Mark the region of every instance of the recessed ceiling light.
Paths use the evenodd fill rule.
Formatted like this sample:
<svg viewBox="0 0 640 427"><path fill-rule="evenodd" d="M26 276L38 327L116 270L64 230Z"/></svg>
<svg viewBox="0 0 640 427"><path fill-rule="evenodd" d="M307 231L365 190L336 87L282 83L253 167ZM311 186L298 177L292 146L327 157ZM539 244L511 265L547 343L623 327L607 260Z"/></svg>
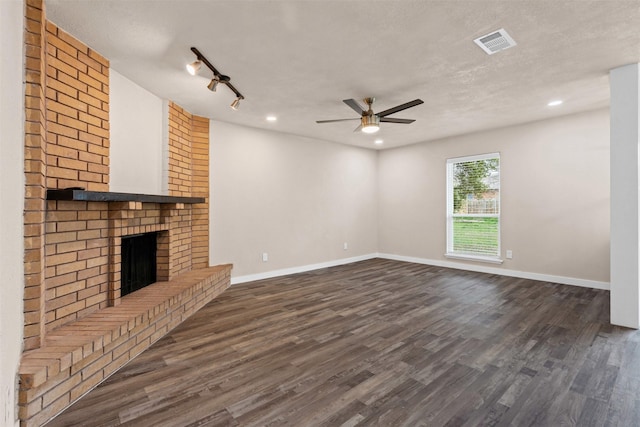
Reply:
<svg viewBox="0 0 640 427"><path fill-rule="evenodd" d="M373 142L375 142L375 144L379 145L383 144L383 140L381 139L377 139Z"/></svg>
<svg viewBox="0 0 640 427"><path fill-rule="evenodd" d="M274 122L277 121L277 117L272 115L270 115L266 117L266 120L270 122Z"/></svg>
<svg viewBox="0 0 640 427"><path fill-rule="evenodd" d="M554 101L550 101L547 105L551 107L558 106L562 104L564 102L561 100L552 100Z"/></svg>

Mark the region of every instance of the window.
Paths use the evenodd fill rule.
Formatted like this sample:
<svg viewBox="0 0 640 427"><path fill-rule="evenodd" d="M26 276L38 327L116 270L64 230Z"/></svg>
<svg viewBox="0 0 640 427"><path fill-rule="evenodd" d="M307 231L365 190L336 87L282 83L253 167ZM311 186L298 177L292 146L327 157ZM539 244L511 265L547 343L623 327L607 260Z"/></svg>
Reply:
<svg viewBox="0 0 640 427"><path fill-rule="evenodd" d="M501 263L500 256L500 158L498 153L494 153L447 160L447 256Z"/></svg>

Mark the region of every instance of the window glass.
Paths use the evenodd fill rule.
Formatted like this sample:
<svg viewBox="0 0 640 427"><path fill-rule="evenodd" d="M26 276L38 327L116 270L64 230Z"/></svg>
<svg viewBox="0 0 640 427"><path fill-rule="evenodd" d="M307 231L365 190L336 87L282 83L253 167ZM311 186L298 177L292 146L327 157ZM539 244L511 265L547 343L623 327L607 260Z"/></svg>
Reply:
<svg viewBox="0 0 640 427"><path fill-rule="evenodd" d="M453 159L447 160L447 253L451 255L461 255L498 258L500 254L500 162L499 154L484 155Z"/></svg>

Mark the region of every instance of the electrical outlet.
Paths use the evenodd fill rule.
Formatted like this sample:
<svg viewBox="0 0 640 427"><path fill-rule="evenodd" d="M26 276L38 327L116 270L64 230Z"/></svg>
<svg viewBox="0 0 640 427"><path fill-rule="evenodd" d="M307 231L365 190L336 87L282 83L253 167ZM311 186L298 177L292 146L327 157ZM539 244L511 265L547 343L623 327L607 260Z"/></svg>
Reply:
<svg viewBox="0 0 640 427"><path fill-rule="evenodd" d="M513 257L513 255L512 250L506 250L506 258L508 259L512 259Z"/></svg>
<svg viewBox="0 0 640 427"><path fill-rule="evenodd" d="M268 260L268 253L264 252L266 253L262 253L262 260L263 262L267 262Z"/></svg>
<svg viewBox="0 0 640 427"><path fill-rule="evenodd" d="M348 250L348 243L346 242L344 242L343 247L344 250Z"/></svg>

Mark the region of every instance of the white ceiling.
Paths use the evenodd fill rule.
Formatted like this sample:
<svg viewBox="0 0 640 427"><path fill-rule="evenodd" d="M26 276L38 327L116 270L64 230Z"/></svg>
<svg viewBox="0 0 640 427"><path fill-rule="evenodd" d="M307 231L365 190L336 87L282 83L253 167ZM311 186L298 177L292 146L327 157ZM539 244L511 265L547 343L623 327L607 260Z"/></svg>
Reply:
<svg viewBox="0 0 640 427"><path fill-rule="evenodd" d="M609 103L608 71L621 65L640 62L640 1L534 0L487 1L473 0L419 1L401 0L263 0L198 1L102 0L47 0L47 18L109 59L112 68L161 98L172 100L195 114L223 121L370 148L387 148L604 107ZM425 103L390 117L417 119L410 125L383 123L381 131L372 136L353 131L358 121L316 124L316 120L359 117L341 101L350 98L376 97L373 111L380 111L420 97ZM186 73L185 64L196 59L189 47L196 46L219 71L230 76L235 87L245 96L238 111L228 108L235 95L225 87L213 94L205 88L212 76L205 68L195 78ZM489 56L473 43L473 39L504 27L518 44L514 47ZM551 99L564 99L563 106L552 108L546 105ZM275 124L264 120L269 113L279 117ZM382 147L372 144L377 137L384 140Z"/></svg>

